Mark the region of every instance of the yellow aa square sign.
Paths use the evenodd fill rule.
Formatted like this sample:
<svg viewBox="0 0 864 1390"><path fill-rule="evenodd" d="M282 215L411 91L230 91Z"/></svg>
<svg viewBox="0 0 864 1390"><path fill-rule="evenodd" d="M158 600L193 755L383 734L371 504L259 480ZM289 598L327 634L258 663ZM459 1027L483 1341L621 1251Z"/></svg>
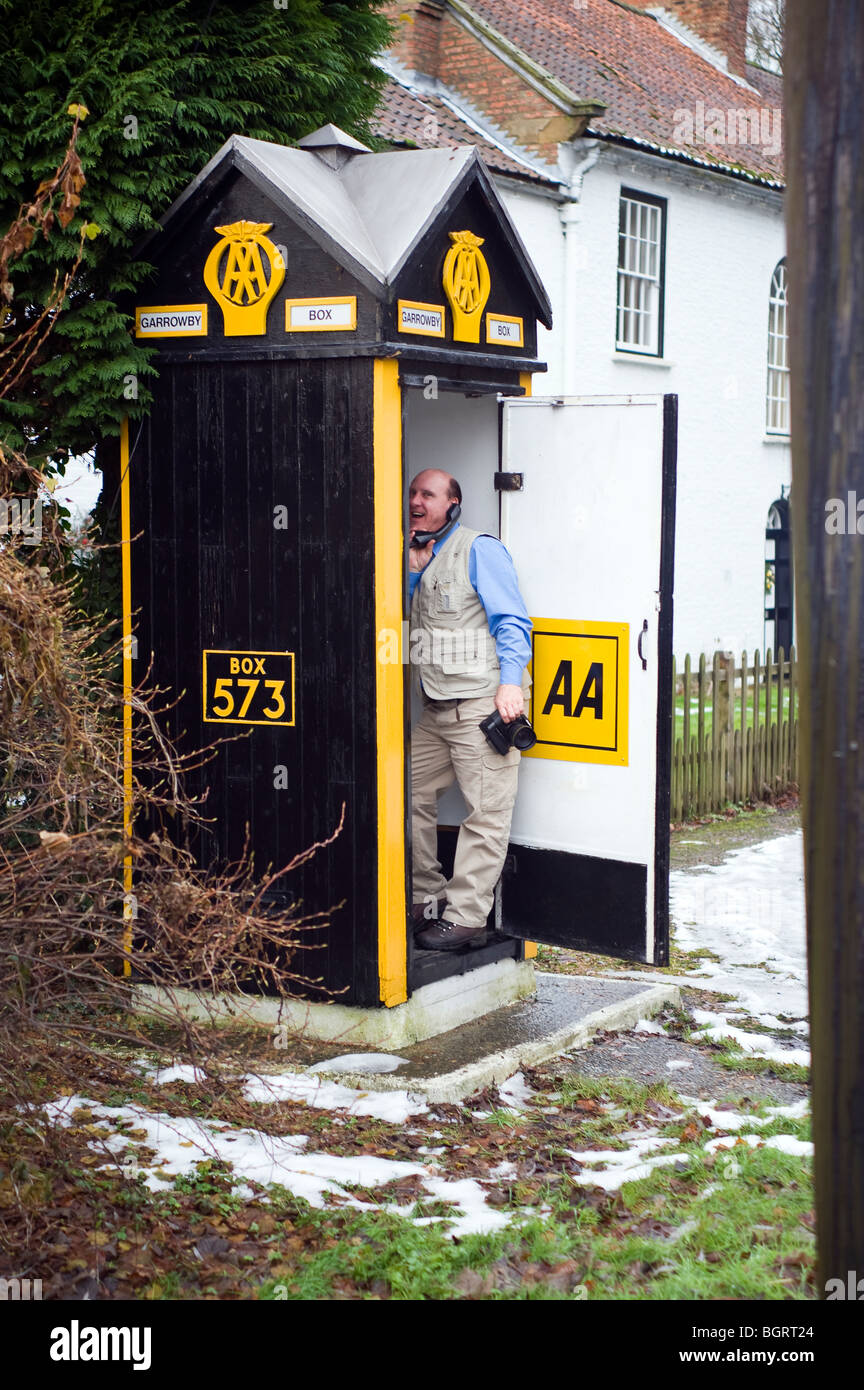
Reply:
<svg viewBox="0 0 864 1390"><path fill-rule="evenodd" d="M532 721L538 741L524 756L619 765L628 764L628 679L629 623L605 623L533 618L531 675L532 679Z"/></svg>

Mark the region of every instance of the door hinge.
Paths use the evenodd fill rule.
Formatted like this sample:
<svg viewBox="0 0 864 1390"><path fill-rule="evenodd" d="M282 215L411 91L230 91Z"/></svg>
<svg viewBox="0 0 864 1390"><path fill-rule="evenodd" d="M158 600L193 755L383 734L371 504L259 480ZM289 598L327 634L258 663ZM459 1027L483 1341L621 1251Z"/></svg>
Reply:
<svg viewBox="0 0 864 1390"><path fill-rule="evenodd" d="M502 491L519 491L523 490L524 484L524 474L520 472L507 472L497 471L494 475L494 484L495 490Z"/></svg>

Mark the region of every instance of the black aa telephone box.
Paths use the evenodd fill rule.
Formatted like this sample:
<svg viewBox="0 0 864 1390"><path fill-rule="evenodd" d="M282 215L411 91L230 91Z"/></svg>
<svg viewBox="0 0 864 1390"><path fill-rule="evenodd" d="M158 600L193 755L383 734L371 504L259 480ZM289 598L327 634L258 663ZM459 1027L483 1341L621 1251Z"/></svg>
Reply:
<svg viewBox="0 0 864 1390"><path fill-rule="evenodd" d="M156 272L135 310L135 334L159 348L154 407L133 441L122 438L124 632L137 634L137 668L178 696L169 731L183 748L221 741L217 755L190 780L210 820L194 845L201 864L233 862L249 845L258 873L281 868L302 850L340 834L273 890L278 906L301 900L304 914L333 910L328 926L291 967L322 982L311 1003L333 993L371 1028L400 1004L414 1009L405 1036L427 1036L530 990L532 943L545 942L665 965L668 955L668 849L676 398L659 396L539 397L530 390L537 361L537 322L551 326L549 299L476 150L461 148L375 154L330 125L290 148L233 136L164 216L162 230L141 248ZM449 954L416 950L409 927L411 685L407 634L406 491L409 478L427 466L447 467L463 485L465 523L500 537L512 554L533 626L531 716L539 741L522 759L510 847L494 907L499 934L480 950ZM460 820L459 794L447 792L439 805L442 846ZM124 679L134 679L129 642Z"/></svg>
<svg viewBox="0 0 864 1390"><path fill-rule="evenodd" d="M190 782L191 791L204 792L209 823L195 844L202 864L236 860L248 842L260 873L331 837L345 809L342 833L285 881L281 892L309 913L335 908L318 950L292 964L354 1007L398 1006L422 985L527 953L521 938L500 939L468 957L416 952L408 928L410 702L405 625L404 497L407 478L430 458L458 473L453 444L467 457L483 450L488 480L498 471L499 399L528 395L537 360L537 320L552 325L546 293L476 151L462 148L375 154L332 126L290 148L233 136L165 215L162 230L141 248L157 272L135 307L135 332L159 348L155 402L130 452L128 432L123 441L126 630L137 632L137 670L152 664L152 679L179 695L169 732L187 748L236 734ZM460 409L434 417L416 407L452 400Z"/></svg>

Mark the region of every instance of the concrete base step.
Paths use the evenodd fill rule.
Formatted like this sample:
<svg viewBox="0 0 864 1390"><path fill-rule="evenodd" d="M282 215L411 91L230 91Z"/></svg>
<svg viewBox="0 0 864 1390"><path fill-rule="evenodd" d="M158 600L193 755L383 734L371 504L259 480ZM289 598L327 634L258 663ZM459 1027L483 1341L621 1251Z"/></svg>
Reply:
<svg viewBox="0 0 864 1390"><path fill-rule="evenodd" d="M386 1074L349 1063L347 1067L334 1057L314 1064L318 1074L364 1090L407 1090L427 1096L431 1102L455 1102L489 1085L498 1084L524 1066L534 1065L562 1052L583 1047L600 1031L625 1029L680 1000L680 991L677 985L536 973L536 994L430 1039L397 1050L404 1062Z"/></svg>

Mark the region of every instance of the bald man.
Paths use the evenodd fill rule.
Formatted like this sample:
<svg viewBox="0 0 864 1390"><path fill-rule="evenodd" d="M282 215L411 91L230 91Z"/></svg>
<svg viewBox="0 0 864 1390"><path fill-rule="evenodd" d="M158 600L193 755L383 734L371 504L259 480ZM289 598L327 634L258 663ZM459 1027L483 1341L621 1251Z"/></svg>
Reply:
<svg viewBox="0 0 864 1390"><path fill-rule="evenodd" d="M416 944L423 949L448 951L474 948L486 941L486 923L507 850L521 754L515 748L502 755L490 746L479 724L496 709L507 724L524 712L530 681L525 669L531 655L530 624L510 555L497 538L460 525L461 491L458 481L442 470L426 469L413 478L409 491L410 657L423 703L423 715L412 730L412 909ZM455 781L459 786L468 809L460 828L452 878L446 881L437 855L437 799ZM441 532L423 545L412 544L417 533Z"/></svg>

